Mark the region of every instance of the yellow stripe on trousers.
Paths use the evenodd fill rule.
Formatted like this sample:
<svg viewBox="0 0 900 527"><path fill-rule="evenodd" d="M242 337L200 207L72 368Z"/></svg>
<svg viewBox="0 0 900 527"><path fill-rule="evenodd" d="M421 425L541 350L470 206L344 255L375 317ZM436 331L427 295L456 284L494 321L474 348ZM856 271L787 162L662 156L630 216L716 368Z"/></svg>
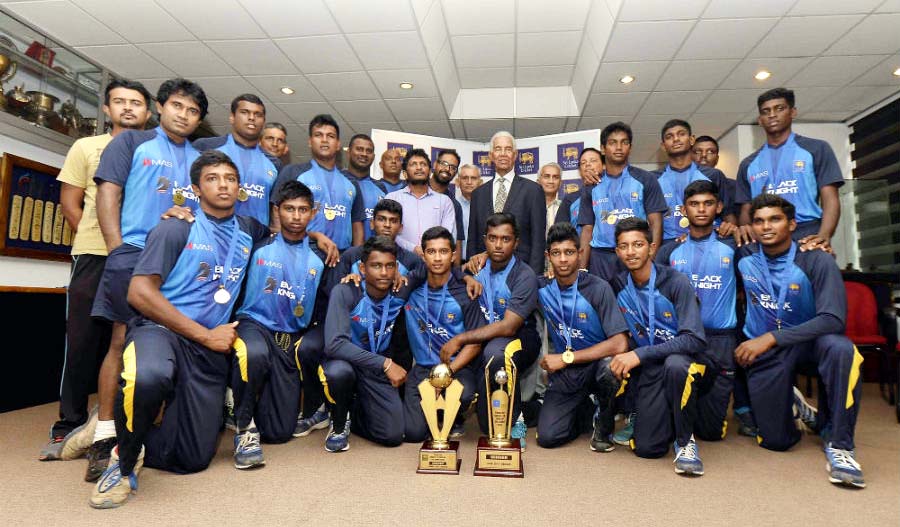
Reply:
<svg viewBox="0 0 900 527"><path fill-rule="evenodd" d="M336 404L336 402L331 395L328 386L327 380L324 371L323 367L320 365L318 368L318 373L319 379L323 386L324 390L324 394L327 400L332 404Z"/></svg>
<svg viewBox="0 0 900 527"><path fill-rule="evenodd" d="M233 345L235 351L235 355L238 361L239 368L241 379L244 383L248 382L247 348L246 344L239 336L235 341Z"/></svg>
<svg viewBox="0 0 900 527"><path fill-rule="evenodd" d="M508 343L504 350L504 365L507 372L510 373L512 370L512 361L514 354L522 349L522 344L521 340L517 338L513 340Z"/></svg>
<svg viewBox="0 0 900 527"><path fill-rule="evenodd" d="M853 406L854 402L853 392L859 380L860 370L864 359L858 351L855 345L853 348L854 352L852 364L850 372L846 397L845 409L849 409Z"/></svg>
<svg viewBox="0 0 900 527"><path fill-rule="evenodd" d="M689 400L692 392L692 384L694 381L694 375L699 373L701 377L705 374L706 366L702 364L695 363L691 363L688 370L681 401L680 409L684 408Z"/></svg>
<svg viewBox="0 0 900 527"><path fill-rule="evenodd" d="M299 338L294 346L295 363L298 370L300 380L303 381L303 373L301 363L299 357L299 351L303 337Z"/></svg>
<svg viewBox="0 0 900 527"><path fill-rule="evenodd" d="M126 418L126 427L129 432L133 432L134 399L134 395L136 376L136 359L134 342L132 341L126 347L123 353L123 370L121 376L125 383L123 390L123 401L124 411Z"/></svg>

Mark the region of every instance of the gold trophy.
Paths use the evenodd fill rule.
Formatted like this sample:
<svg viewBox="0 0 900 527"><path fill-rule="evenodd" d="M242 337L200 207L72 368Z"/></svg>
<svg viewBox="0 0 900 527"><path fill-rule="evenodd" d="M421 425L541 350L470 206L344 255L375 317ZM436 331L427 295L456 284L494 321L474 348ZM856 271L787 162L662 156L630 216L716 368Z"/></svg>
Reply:
<svg viewBox="0 0 900 527"><path fill-rule="evenodd" d="M417 386L421 397L421 404L432 439L424 441L419 453L419 466L416 473L439 474L458 474L461 462L458 453L459 441L447 441L461 405L460 401L463 391L463 386L459 381L452 378L451 370L447 364L441 362L432 368L427 378ZM443 410L443 419L439 425L438 410Z"/></svg>
<svg viewBox="0 0 900 527"><path fill-rule="evenodd" d="M492 356L485 367L485 393L489 393L488 403L488 419L489 437L479 437L474 475L479 476L514 477L524 477L520 440L511 438L511 429L515 416L512 415L517 377L517 368L513 362L509 361L509 371L501 368L494 375L494 383L498 386L496 390L491 391L490 365L494 359Z"/></svg>

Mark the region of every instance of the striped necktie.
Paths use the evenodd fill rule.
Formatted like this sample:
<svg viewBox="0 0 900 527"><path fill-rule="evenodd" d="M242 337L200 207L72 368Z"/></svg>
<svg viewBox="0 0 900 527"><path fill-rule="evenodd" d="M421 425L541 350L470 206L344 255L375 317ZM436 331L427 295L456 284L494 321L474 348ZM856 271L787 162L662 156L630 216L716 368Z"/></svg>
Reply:
<svg viewBox="0 0 900 527"><path fill-rule="evenodd" d="M496 197L494 205L494 213L502 213L508 196L504 178L498 176L499 182L499 186Z"/></svg>

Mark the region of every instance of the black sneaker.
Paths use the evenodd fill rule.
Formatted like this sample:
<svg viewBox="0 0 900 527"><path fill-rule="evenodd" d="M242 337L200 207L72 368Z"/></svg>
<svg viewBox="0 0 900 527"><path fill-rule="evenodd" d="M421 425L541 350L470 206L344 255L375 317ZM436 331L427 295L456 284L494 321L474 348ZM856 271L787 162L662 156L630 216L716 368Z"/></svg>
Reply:
<svg viewBox="0 0 900 527"><path fill-rule="evenodd" d="M97 481L106 469L109 463L111 452L117 443L116 437L111 437L92 443L86 455L88 462L84 480L88 482L93 482Z"/></svg>

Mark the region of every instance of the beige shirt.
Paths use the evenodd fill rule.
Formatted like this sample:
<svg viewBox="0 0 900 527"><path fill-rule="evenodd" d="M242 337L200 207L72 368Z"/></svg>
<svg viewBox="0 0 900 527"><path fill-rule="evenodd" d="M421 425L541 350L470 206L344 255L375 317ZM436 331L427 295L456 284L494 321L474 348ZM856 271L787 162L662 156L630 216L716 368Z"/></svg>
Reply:
<svg viewBox="0 0 900 527"><path fill-rule="evenodd" d="M554 224L557 212L561 204L561 199L557 198L547 205L547 211L546 228L545 237L549 232L550 227Z"/></svg>
<svg viewBox="0 0 900 527"><path fill-rule="evenodd" d="M99 165L101 154L112 139L109 133L98 136L83 138L76 141L70 149L57 179L62 182L84 189L84 210L74 238L71 254L76 255L82 254L107 255L107 249L102 235L97 217L96 202L97 185L94 181L94 176Z"/></svg>

